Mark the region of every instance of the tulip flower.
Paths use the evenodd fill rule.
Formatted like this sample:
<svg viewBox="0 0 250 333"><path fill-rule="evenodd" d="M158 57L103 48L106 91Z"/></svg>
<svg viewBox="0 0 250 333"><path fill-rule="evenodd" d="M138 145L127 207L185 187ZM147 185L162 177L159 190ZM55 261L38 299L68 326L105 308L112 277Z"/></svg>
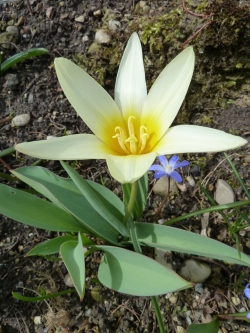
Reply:
<svg viewBox="0 0 250 333"><path fill-rule="evenodd" d="M151 171L155 171L154 178L157 179L161 178L161 177L165 176L173 178L176 182L182 182L182 178L181 176L175 169L190 165L189 164L189 162L185 160L180 162L178 162L179 158L177 155L173 155L169 161L168 160L165 156L158 156L161 165L157 164L152 165L148 170Z"/></svg>
<svg viewBox="0 0 250 333"><path fill-rule="evenodd" d="M170 127L180 108L188 89L193 73L195 56L192 47L188 47L169 63L156 80L147 95L146 85L141 46L138 35L134 32L128 42L122 58L117 77L115 88L115 97L114 101L101 86L83 70L67 59L59 58L55 59L55 68L61 86L67 98L78 114L94 134L79 134L66 136L51 140L17 144L15 149L25 154L42 159L63 160L106 159L109 171L113 177L121 183L132 183L144 175L157 156L168 154L223 151L243 146L247 141L240 137L228 134L222 131L204 127L189 125L182 125Z"/></svg>

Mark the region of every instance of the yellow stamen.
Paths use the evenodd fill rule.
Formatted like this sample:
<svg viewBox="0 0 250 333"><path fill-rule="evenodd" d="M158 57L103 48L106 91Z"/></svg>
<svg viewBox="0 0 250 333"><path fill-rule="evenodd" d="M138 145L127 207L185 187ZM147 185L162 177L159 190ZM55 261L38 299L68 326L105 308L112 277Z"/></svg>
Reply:
<svg viewBox="0 0 250 333"><path fill-rule="evenodd" d="M111 137L113 138L117 138L118 140L118 142L122 149L128 154L130 154L130 153L126 147L125 144L126 141L124 132L122 128L118 126L115 128L115 132L120 132L115 135Z"/></svg>

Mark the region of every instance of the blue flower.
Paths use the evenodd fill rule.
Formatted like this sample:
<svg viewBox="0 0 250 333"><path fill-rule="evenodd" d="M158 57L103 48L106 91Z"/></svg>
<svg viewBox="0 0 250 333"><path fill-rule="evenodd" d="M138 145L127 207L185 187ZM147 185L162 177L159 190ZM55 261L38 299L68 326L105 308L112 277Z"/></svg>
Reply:
<svg viewBox="0 0 250 333"><path fill-rule="evenodd" d="M178 162L179 157L177 155L173 155L169 161L168 160L165 156L158 156L161 165L157 164L152 165L149 169L149 171L155 171L154 178L157 179L161 178L161 177L165 176L173 178L176 182L182 182L182 178L181 176L175 169L189 165L189 162L185 160L181 162ZM249 291L249 296L250 294L250 289Z"/></svg>
<svg viewBox="0 0 250 333"><path fill-rule="evenodd" d="M249 319L250 319L250 313L248 313L246 317Z"/></svg>
<svg viewBox="0 0 250 333"><path fill-rule="evenodd" d="M249 290L250 283L248 284L247 284L244 290L244 294L249 300L250 298L250 288Z"/></svg>

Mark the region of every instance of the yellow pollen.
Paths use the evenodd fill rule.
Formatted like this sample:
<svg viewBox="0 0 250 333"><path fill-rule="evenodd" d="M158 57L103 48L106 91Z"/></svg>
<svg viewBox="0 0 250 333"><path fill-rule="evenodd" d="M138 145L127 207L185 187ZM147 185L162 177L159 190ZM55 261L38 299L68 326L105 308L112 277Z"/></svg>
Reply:
<svg viewBox="0 0 250 333"><path fill-rule="evenodd" d="M117 138L119 144L123 151L127 154L138 155L142 154L144 149L145 149L149 136L147 132L147 128L145 126L141 126L139 132L139 140L136 136L135 131L134 120L137 119L133 116L128 117L128 136L126 139L125 132L119 125L115 129L116 134L111 138Z"/></svg>

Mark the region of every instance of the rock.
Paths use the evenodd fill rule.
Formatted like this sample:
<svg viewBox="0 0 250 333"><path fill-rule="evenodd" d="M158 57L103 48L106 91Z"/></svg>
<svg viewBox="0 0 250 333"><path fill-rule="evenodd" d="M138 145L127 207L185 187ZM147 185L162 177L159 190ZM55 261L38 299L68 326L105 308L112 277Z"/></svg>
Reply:
<svg viewBox="0 0 250 333"><path fill-rule="evenodd" d="M16 43L18 39L18 37L9 32L5 32L0 34L0 42L2 47L6 49L13 49L14 47L15 46L9 43Z"/></svg>
<svg viewBox="0 0 250 333"><path fill-rule="evenodd" d="M174 295L173 295L169 297L169 302L172 304L176 304L178 299L178 297Z"/></svg>
<svg viewBox="0 0 250 333"><path fill-rule="evenodd" d="M250 155L248 155L244 158L244 162L249 163L250 161Z"/></svg>
<svg viewBox="0 0 250 333"><path fill-rule="evenodd" d="M92 311L90 307L89 309L87 309L84 313L84 314L86 317L90 317Z"/></svg>
<svg viewBox="0 0 250 333"><path fill-rule="evenodd" d="M19 115L13 118L11 124L12 127L16 126L19 127L24 126L29 123L30 119L31 119L30 114L21 114L23 115Z"/></svg>
<svg viewBox="0 0 250 333"><path fill-rule="evenodd" d="M32 93L30 93L28 97L28 104L32 104L34 100L34 97Z"/></svg>
<svg viewBox="0 0 250 333"><path fill-rule="evenodd" d="M64 278L64 282L66 286L70 287L74 287L74 284L72 279L70 275L71 274L66 274Z"/></svg>
<svg viewBox="0 0 250 333"><path fill-rule="evenodd" d="M87 15L84 14L76 18L75 19L76 22L83 23L85 19L85 16Z"/></svg>
<svg viewBox="0 0 250 333"><path fill-rule="evenodd" d="M181 326L177 326L176 329L176 333L186 333L186 330Z"/></svg>
<svg viewBox="0 0 250 333"><path fill-rule="evenodd" d="M102 11L100 9L94 12L93 13L94 16L101 16L102 15Z"/></svg>
<svg viewBox="0 0 250 333"><path fill-rule="evenodd" d="M164 196L162 197L166 196L168 189L168 177L164 176L157 181L153 187L153 192L157 195ZM178 189L175 181L171 178L170 181L170 195L172 195L177 192L178 194Z"/></svg>
<svg viewBox="0 0 250 333"><path fill-rule="evenodd" d="M35 315L34 320L35 325L40 325L41 323L41 317L40 316L36 316Z"/></svg>
<svg viewBox="0 0 250 333"><path fill-rule="evenodd" d="M98 44L109 44L111 39L109 35L102 29L98 29L100 30L97 30L95 35L95 39Z"/></svg>
<svg viewBox="0 0 250 333"><path fill-rule="evenodd" d="M113 20L109 20L108 25L108 26L111 31L115 31L119 29L121 27L121 23L119 21Z"/></svg>
<svg viewBox="0 0 250 333"><path fill-rule="evenodd" d="M86 35L82 37L82 42L84 43L89 40L89 37Z"/></svg>
<svg viewBox="0 0 250 333"><path fill-rule="evenodd" d="M165 267L169 268L169 269L173 270L173 267L171 261L172 257L172 253L171 251L165 250L159 248L155 248L155 260L159 263Z"/></svg>
<svg viewBox="0 0 250 333"><path fill-rule="evenodd" d="M18 38L19 34L19 29L15 26L9 26L6 28L6 32L10 33L17 36Z"/></svg>
<svg viewBox="0 0 250 333"><path fill-rule="evenodd" d="M241 300L237 297L231 297L231 299L234 305L237 306L241 303Z"/></svg>
<svg viewBox="0 0 250 333"><path fill-rule="evenodd" d="M15 89L18 84L19 83L18 78L16 74L8 74L7 76L6 74L6 79L7 79L5 84L6 88L13 89Z"/></svg>
<svg viewBox="0 0 250 333"><path fill-rule="evenodd" d="M55 11L54 8L55 7L50 6L52 7L48 7L46 10L46 15L48 19L52 19L53 16Z"/></svg>
<svg viewBox="0 0 250 333"><path fill-rule="evenodd" d="M231 203L235 201L235 196L233 191L230 185L225 181L221 179L218 179L216 186L216 189L214 197L217 203L221 205Z"/></svg>
<svg viewBox="0 0 250 333"><path fill-rule="evenodd" d="M211 269L209 265L205 264L193 259L188 259L184 261L184 265L178 272L178 274L188 281L194 282L195 283L202 282L206 279L211 275Z"/></svg>

